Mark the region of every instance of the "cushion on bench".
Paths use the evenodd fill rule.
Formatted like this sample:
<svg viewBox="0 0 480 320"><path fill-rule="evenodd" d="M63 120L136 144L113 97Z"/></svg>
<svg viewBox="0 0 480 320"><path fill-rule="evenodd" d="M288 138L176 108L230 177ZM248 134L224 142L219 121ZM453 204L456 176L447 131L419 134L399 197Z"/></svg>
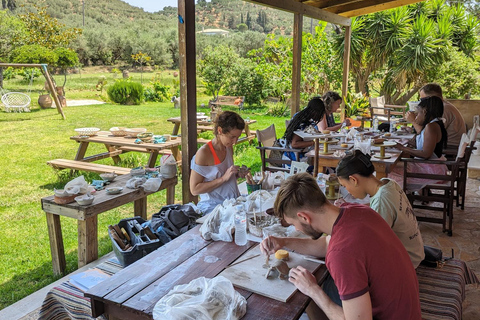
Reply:
<svg viewBox="0 0 480 320"><path fill-rule="evenodd" d="M465 288L466 284L478 284L479 281L477 277L464 261L457 259L452 259L445 262L444 266L437 268L431 268L420 265L416 271L419 284L420 300L422 319L429 320L449 319L456 320L462 319L462 304L465 298Z"/></svg>

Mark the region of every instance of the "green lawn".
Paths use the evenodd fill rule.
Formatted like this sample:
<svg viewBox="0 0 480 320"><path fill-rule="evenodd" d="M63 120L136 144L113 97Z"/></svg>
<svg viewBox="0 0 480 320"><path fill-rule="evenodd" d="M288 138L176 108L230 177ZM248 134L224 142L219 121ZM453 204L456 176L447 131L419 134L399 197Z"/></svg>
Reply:
<svg viewBox="0 0 480 320"><path fill-rule="evenodd" d="M0 122L2 127L0 162L0 216L0 310L60 278L53 275L45 215L41 208L40 199L53 194L53 188L62 188L70 178L67 171L57 172L45 164L49 160L58 158L73 159L77 149L77 143L68 138L75 134L74 129L80 127L98 127L105 131L114 126L144 127L156 134L170 133L173 125L167 122L167 118L180 115L180 109L174 109L171 102L155 103L145 103L139 106L125 106L110 104L64 108L65 121L55 109L41 110L36 103L44 79L39 79L34 82L31 95L33 101L31 113L6 113L0 110ZM111 85L114 81L113 75L109 73L84 73L70 75L66 87L66 99L102 99L95 87L100 75L105 75ZM103 255L113 250L107 233L107 226L133 214L133 205L129 204L100 215L98 223L99 241L99 254ZM61 218L68 274L77 268L77 242L76 219ZM247 108L239 113L245 118L249 117L258 121L252 128L260 130L275 122L278 136L284 132L284 119L266 115L268 108L251 109ZM254 148L255 142L253 146L244 143L235 147L235 164L251 166L255 172L260 168L259 152ZM147 154L130 153L123 156L122 165L132 167L147 162ZM165 190L149 197L148 208L149 215L158 211L165 202ZM5 81L5 88L11 91L26 91L29 86L18 79ZM87 155L104 151L101 145L90 145ZM198 105L208 102L208 98L199 87ZM164 72L165 82L170 85L174 81L169 72ZM84 173L87 181L100 178L94 173ZM145 86L153 74L144 73L143 77ZM179 184L176 194L177 201L181 201L181 187ZM55 76L58 86L63 83L63 76ZM140 74L129 72L135 80L140 80ZM112 159L104 159L100 163L113 164ZM208 108L199 108L197 111L208 112ZM202 133L204 137L211 137L211 133Z"/></svg>

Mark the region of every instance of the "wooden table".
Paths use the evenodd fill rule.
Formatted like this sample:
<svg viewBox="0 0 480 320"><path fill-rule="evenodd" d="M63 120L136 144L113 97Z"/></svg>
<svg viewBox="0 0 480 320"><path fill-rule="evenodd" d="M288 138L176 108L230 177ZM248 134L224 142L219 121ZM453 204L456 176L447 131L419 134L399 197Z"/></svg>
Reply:
<svg viewBox="0 0 480 320"><path fill-rule="evenodd" d="M134 151L138 152L149 153L150 155L147 166L151 168L155 167L158 156L162 151L169 150L177 161L182 159L178 148L181 144L181 141L177 139L158 144L150 143L135 144L135 138L130 138L114 136L105 131L101 131L97 135L89 137L81 136L74 136L69 139L79 142L79 147L76 155L75 160L79 161L90 162L105 158L112 157L115 163L118 163L120 159L119 155L126 152ZM87 157L84 156L90 143L97 143L104 144L108 152Z"/></svg>
<svg viewBox="0 0 480 320"><path fill-rule="evenodd" d="M342 158L327 154L323 154L319 152L319 139L324 138L325 134L307 134L301 131L295 131L296 134L306 141L315 141L315 146L314 150L309 151L306 155L314 158L314 174L315 176L326 167L336 167L341 159ZM398 161L399 161L401 152L396 149L389 149L388 154L392 156L387 159L381 159L374 157L371 158L372 163L374 164L377 178L385 178ZM331 138L338 138L344 136L337 134L332 134ZM397 136L393 136L391 139L398 138ZM408 136L401 136L404 138L408 138ZM376 150L374 146L371 150ZM349 145L353 146L350 141ZM379 152L381 149L377 148Z"/></svg>
<svg viewBox="0 0 480 320"><path fill-rule="evenodd" d="M91 298L92 313L94 318L104 314L110 319L152 319L152 312L155 304L175 286L188 283L192 280L201 277L213 278L250 248L258 243L249 241L246 246L237 246L234 242L206 241L199 235L199 225L126 268L118 272L110 278L86 292L85 296ZM236 287L237 291L247 299L247 314L241 319L252 319L257 320L268 319L285 320L298 319L302 314L310 300L298 290L286 304ZM318 281L322 283L326 273L326 265L320 265L315 274ZM209 256L220 258L212 263L211 259L204 259Z"/></svg>
<svg viewBox="0 0 480 320"><path fill-rule="evenodd" d="M245 126L244 131L246 136L241 138L236 142L239 143L249 141L249 142L255 138L256 134L251 131L249 126L257 122L256 120L248 120L250 121L245 120ZM213 131L214 123L207 118L201 117L197 119L197 128L201 131ZM174 124L174 129L173 127L172 135L178 135L181 123L181 117L173 117L166 120Z"/></svg>
<svg viewBox="0 0 480 320"><path fill-rule="evenodd" d="M80 206L75 202L61 205L54 202L54 196L45 197L41 199L42 208L46 213L47 226L48 228L53 268L54 274L60 274L64 272L66 265L61 226L60 220L60 216L63 216L77 219L78 223L78 266L79 268L98 258L98 244L97 215L104 212L134 201L134 216L140 216L146 220L147 196L152 193L145 192L142 188L136 189L130 189L125 187L126 181L132 177L128 175L118 176L109 186L120 186L124 188L120 194L114 195L108 195L105 190L95 192L95 200L91 205L85 206ZM167 188L167 204L174 204L174 200L175 187L177 183L177 177L162 181L159 191Z"/></svg>

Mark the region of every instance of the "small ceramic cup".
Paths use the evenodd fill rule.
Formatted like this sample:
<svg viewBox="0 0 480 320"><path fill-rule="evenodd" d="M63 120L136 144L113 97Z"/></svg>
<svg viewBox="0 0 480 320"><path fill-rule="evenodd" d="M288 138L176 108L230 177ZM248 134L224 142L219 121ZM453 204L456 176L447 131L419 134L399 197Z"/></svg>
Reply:
<svg viewBox="0 0 480 320"><path fill-rule="evenodd" d="M165 137L166 141L170 141L171 139L171 135L169 134L164 134L166 135L162 135Z"/></svg>

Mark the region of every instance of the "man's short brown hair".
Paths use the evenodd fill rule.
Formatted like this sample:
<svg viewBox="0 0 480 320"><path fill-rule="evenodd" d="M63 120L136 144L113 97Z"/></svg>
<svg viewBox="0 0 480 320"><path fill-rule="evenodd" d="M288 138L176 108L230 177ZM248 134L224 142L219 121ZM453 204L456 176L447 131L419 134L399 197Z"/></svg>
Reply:
<svg viewBox="0 0 480 320"><path fill-rule="evenodd" d="M296 217L296 213L301 209L308 209L312 210L320 208L325 204L327 200L325 196L318 186L315 179L309 173L299 173L292 176L283 182L278 192L274 205L274 211L276 216L282 219L286 216L292 218Z"/></svg>
<svg viewBox="0 0 480 320"><path fill-rule="evenodd" d="M443 94L441 86L435 83L428 83L421 88L420 91L422 91L428 96L437 96L441 98L443 98Z"/></svg>

